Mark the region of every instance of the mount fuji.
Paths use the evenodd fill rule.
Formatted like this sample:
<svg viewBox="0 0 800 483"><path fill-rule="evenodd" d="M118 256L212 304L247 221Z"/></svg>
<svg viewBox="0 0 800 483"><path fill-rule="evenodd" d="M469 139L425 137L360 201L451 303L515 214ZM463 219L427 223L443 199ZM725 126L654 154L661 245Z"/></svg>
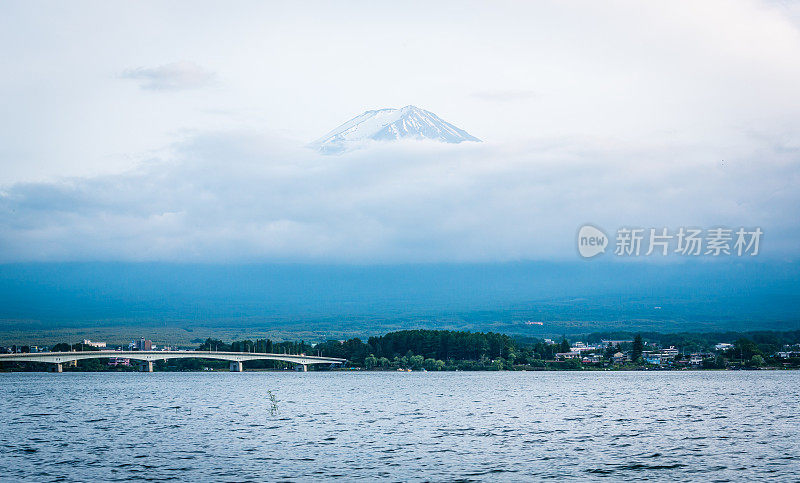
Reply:
<svg viewBox="0 0 800 483"><path fill-rule="evenodd" d="M362 145L370 141L392 141L402 139L429 139L449 143L460 143L466 141L480 142L480 140L465 131L442 119L432 112L409 105L400 109L383 109L367 111L342 124L319 139L309 145L325 154L334 154L343 152Z"/></svg>

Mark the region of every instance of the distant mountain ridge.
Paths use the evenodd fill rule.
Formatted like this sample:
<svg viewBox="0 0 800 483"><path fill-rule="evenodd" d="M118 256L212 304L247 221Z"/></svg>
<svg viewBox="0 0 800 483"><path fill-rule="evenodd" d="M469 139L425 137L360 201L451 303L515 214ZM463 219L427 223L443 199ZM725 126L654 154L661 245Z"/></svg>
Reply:
<svg viewBox="0 0 800 483"><path fill-rule="evenodd" d="M339 126L311 144L310 146L326 154L341 153L362 144L366 141L392 141L402 139L428 139L448 143L460 143L465 141L482 142L478 138L442 119L432 112L411 105L398 109L383 109L366 111Z"/></svg>
<svg viewBox="0 0 800 483"><path fill-rule="evenodd" d="M800 330L798 262L678 264L585 263L581 262L525 262L470 264L345 265L125 263L97 262L0 264L0 347L23 332L39 337L49 328L124 327L132 337L136 327L181 327L194 338L214 335L208 327L257 328L299 337L339 338L330 336L337 333L364 336L405 328L438 328L487 331L549 337L611 330L669 332L693 331ZM527 325L527 321L543 321L543 325Z"/></svg>

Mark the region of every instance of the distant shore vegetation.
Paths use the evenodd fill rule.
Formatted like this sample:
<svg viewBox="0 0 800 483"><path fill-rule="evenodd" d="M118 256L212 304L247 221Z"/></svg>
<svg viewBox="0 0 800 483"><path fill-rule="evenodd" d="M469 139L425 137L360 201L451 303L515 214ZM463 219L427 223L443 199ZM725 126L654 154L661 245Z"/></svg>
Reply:
<svg viewBox="0 0 800 483"><path fill-rule="evenodd" d="M312 370L424 371L579 370L671 370L700 369L800 369L800 331L776 332L680 333L676 334L612 332L590 334L578 340L514 337L500 333L439 330L402 330L366 339L330 340L314 344L301 341L244 340L229 342L208 338L194 349L199 352L212 351L316 355L346 359L344 366L312 366ZM228 362L203 359L199 353L197 359L172 359L156 362L156 370L177 371L225 370ZM136 370L136 363L122 364L106 358L81 360L64 370L95 371L117 371ZM293 368L292 364L279 361L250 361L243 363L247 370L285 370ZM0 362L0 370L24 371L43 370L47 364ZM45 349L51 351L95 351L100 349L82 343L72 344L62 343ZM29 352L31 347L0 347L3 352Z"/></svg>

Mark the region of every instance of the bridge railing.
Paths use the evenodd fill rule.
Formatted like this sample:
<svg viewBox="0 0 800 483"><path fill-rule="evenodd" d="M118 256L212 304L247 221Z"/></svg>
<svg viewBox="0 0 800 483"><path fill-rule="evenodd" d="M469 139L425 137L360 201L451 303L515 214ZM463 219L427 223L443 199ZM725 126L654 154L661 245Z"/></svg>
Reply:
<svg viewBox="0 0 800 483"><path fill-rule="evenodd" d="M152 372L152 362L162 360L181 358L197 358L230 361L232 370L234 370L234 362L240 372L242 362L254 360L272 360L286 362L302 366L303 370L309 365L316 364L344 364L346 359L318 356L265 353L254 353L211 351L125 351L101 350L99 351L64 352L50 352L15 354L0 354L0 362L39 362L57 364L57 369L61 369L61 364L81 360L95 358L123 358L143 361Z"/></svg>

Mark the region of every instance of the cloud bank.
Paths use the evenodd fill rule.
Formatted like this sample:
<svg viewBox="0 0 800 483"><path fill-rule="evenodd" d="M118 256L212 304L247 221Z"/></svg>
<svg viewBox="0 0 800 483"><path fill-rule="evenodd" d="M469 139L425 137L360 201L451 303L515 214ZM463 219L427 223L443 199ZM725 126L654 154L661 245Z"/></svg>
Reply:
<svg viewBox="0 0 800 483"><path fill-rule="evenodd" d="M127 174L10 185L0 191L0 261L65 260L272 261L345 262L368 263L577 259L574 236L579 225L589 222L613 231L620 226L760 226L765 230L763 257L796 258L800 210L798 146L754 138L748 148L723 158L720 148L688 146L620 146L555 139L519 145L453 145L416 141L385 144L331 158L284 140L245 133L208 133L175 146L170 159L154 159Z"/></svg>
<svg viewBox="0 0 800 483"><path fill-rule="evenodd" d="M141 88L147 90L180 90L200 88L209 84L214 79L214 74L200 66L191 62L182 61L150 68L140 67L126 70L121 74L122 78L138 81Z"/></svg>

